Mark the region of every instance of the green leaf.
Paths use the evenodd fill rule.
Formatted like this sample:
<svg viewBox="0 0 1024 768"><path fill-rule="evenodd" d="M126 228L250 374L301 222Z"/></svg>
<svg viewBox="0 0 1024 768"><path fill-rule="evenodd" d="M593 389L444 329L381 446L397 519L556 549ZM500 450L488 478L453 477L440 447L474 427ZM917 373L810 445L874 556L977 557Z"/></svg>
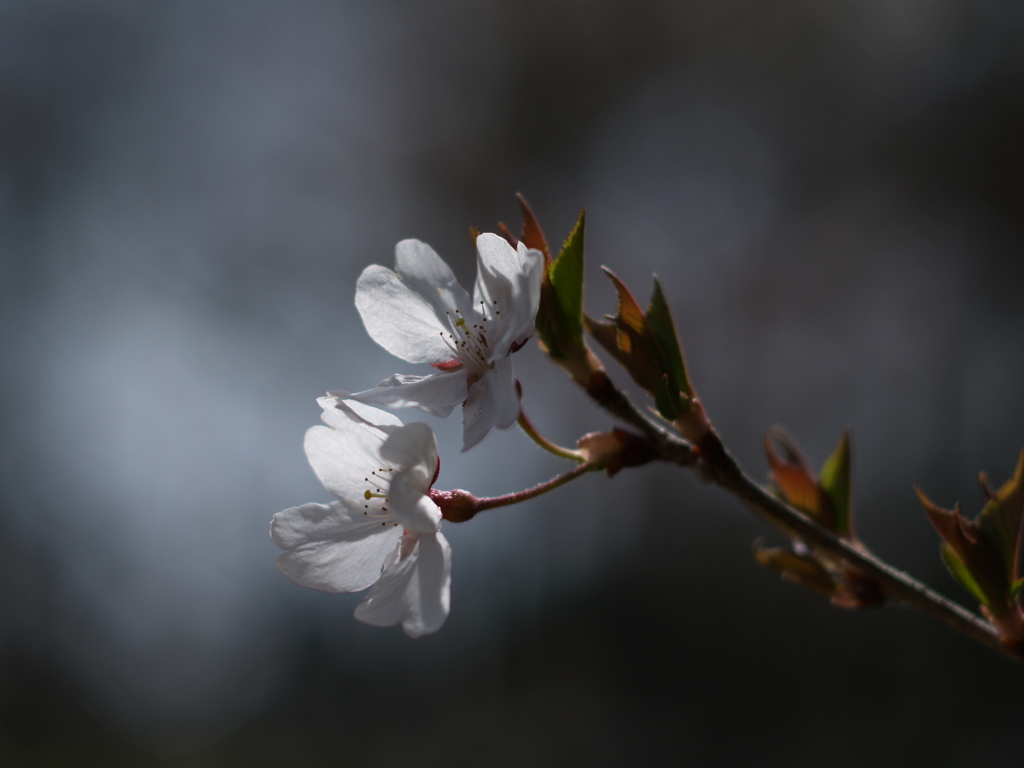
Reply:
<svg viewBox="0 0 1024 768"><path fill-rule="evenodd" d="M1003 615L1009 606L1007 600L1011 580L1006 578L1006 570L998 550L973 520L965 519L958 503L953 510L945 510L932 503L920 489L914 488L931 522L943 539L942 554L947 566L963 585L974 592L973 583L981 594L988 596L982 601L996 616ZM946 547L955 558L955 563L947 556ZM961 573L970 579L961 578Z"/></svg>
<svg viewBox="0 0 1024 768"><path fill-rule="evenodd" d="M941 548L942 560L954 578L977 598L980 603L986 606L990 606L991 602L980 585L963 562L948 544L942 543Z"/></svg>
<svg viewBox="0 0 1024 768"><path fill-rule="evenodd" d="M975 521L982 532L999 553L1005 568L1007 581L1012 582L1017 579L1017 564L1021 538L1022 520L1024 516L1024 452L1022 450L1013 477L998 490L994 492ZM985 482L984 475L980 478L984 488Z"/></svg>
<svg viewBox="0 0 1024 768"><path fill-rule="evenodd" d="M584 244L585 208L581 213L573 229L564 243L559 254L550 267L548 276L557 298L561 317L561 333L575 340L582 339L583 315Z"/></svg>
<svg viewBox="0 0 1024 768"><path fill-rule="evenodd" d="M778 548L769 548L755 547L754 556L758 563L776 572L783 578L807 588L816 594L827 599L832 598L836 593L837 585L827 570L811 556L798 554L790 550Z"/></svg>
<svg viewBox="0 0 1024 768"><path fill-rule="evenodd" d="M615 287L618 296L617 314L604 321L597 321L586 315L584 319L586 329L600 345L622 365L637 384L653 396L663 387L664 369L656 340L642 309L626 285L610 270L602 268Z"/></svg>
<svg viewBox="0 0 1024 768"><path fill-rule="evenodd" d="M1011 586L1010 592L1010 596L1011 600L1015 600L1020 592L1022 587L1024 587L1024 577L1015 581Z"/></svg>
<svg viewBox="0 0 1024 768"><path fill-rule="evenodd" d="M819 474L819 483L831 501L835 531L838 535L849 538L852 534L851 501L851 451L848 431L844 430L836 448L824 463Z"/></svg>
<svg viewBox="0 0 1024 768"><path fill-rule="evenodd" d="M771 433L764 436L764 444L772 480L787 502L831 530L834 526L830 506L826 506L827 498L806 458L790 436L779 427L775 427ZM784 457L780 457L776 450L776 440L783 450Z"/></svg>
<svg viewBox="0 0 1024 768"><path fill-rule="evenodd" d="M682 392L689 398L694 395L686 371L684 358L676 327L659 280L655 274L653 293L646 312L646 317L658 346L665 372L668 376L670 385L675 389Z"/></svg>
<svg viewBox="0 0 1024 768"><path fill-rule="evenodd" d="M669 422L674 421L681 409L682 405L679 390L670 383L668 375L663 375L661 385L654 394L656 407L661 416Z"/></svg>

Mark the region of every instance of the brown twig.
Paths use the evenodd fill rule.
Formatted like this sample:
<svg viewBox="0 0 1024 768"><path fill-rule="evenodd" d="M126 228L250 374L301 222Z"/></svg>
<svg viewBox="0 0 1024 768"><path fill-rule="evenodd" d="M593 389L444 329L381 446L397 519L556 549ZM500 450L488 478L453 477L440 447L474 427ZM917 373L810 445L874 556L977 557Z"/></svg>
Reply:
<svg viewBox="0 0 1024 768"><path fill-rule="evenodd" d="M692 468L696 465L709 480L737 497L770 523L790 535L844 563L878 586L887 600L903 604L933 616L955 630L1019 662L1024 662L1020 653L1004 645L998 633L986 620L929 588L906 573L895 568L865 549L856 546L821 527L808 517L770 493L743 472L714 431L709 432L696 448L655 422L634 405L627 395L616 387L605 372L601 371L586 389L591 398L614 415L640 429L652 444L651 458L675 463Z"/></svg>
<svg viewBox="0 0 1024 768"><path fill-rule="evenodd" d="M626 393L616 387L605 370L601 369L593 374L586 389L587 394L599 404L614 415L639 429L666 454L661 459L690 466L697 462L698 457L691 444L652 418L635 405Z"/></svg>

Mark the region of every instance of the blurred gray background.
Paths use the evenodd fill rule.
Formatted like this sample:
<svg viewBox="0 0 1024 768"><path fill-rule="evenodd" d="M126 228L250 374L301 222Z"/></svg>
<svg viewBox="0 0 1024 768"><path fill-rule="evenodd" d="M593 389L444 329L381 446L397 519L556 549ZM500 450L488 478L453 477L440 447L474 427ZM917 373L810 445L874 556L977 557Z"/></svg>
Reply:
<svg viewBox="0 0 1024 768"><path fill-rule="evenodd" d="M837 0L409 2L167 2L4 0L0 5L0 764L9 765L183 766L352 765L1020 766L1024 740L1024 670L906 610L842 613L757 567L748 548L766 530L733 499L663 465L581 480L537 501L444 528L453 546L452 614L442 632L418 641L358 623L350 614L362 596L332 596L297 588L275 570L269 517L292 504L330 500L305 461L301 437L320 415L314 399L328 388L364 389L394 372L417 373L370 342L353 307L354 279L368 263L392 264L394 243L409 236L430 242L468 284L475 270L468 226L519 225L513 193L524 192L556 245L587 206L588 310L597 315L615 308L599 264L614 268L644 301L657 271L672 302L697 388L724 438L751 474L765 476L761 433L783 423L819 463L846 427L853 429L858 530L879 554L966 603L938 560L938 541L910 490L918 483L939 503L978 511L977 470L1003 482L1024 442L1024 6L1014 0ZM403 412L437 428L443 461L438 487L494 494L525 488L564 469L513 429L460 456L460 424ZM612 424L531 346L515 357L529 414L560 442Z"/></svg>

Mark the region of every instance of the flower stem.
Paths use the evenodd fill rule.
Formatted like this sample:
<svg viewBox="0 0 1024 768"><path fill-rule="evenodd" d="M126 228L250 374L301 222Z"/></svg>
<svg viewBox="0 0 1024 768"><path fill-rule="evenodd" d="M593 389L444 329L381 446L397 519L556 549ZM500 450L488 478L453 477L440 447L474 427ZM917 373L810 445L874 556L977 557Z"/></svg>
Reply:
<svg viewBox="0 0 1024 768"><path fill-rule="evenodd" d="M503 496L478 499L475 512L514 504L529 500L548 492L588 472L598 469L599 467L584 463L563 474L529 489Z"/></svg>
<svg viewBox="0 0 1024 768"><path fill-rule="evenodd" d="M558 457L578 462L582 464L585 460L583 454L578 451L559 446L546 438L539 432L526 415L520 403L520 411L518 419L518 423L525 433L540 447Z"/></svg>

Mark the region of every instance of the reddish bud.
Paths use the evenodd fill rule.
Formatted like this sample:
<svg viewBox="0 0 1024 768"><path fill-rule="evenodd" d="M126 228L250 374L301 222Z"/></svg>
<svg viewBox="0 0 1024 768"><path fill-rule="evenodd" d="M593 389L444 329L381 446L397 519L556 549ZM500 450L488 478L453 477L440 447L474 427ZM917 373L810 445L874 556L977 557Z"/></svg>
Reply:
<svg viewBox="0 0 1024 768"><path fill-rule="evenodd" d="M470 492L458 489L446 491L431 489L430 498L441 510L443 519L456 523L468 521L479 511L479 500Z"/></svg>

